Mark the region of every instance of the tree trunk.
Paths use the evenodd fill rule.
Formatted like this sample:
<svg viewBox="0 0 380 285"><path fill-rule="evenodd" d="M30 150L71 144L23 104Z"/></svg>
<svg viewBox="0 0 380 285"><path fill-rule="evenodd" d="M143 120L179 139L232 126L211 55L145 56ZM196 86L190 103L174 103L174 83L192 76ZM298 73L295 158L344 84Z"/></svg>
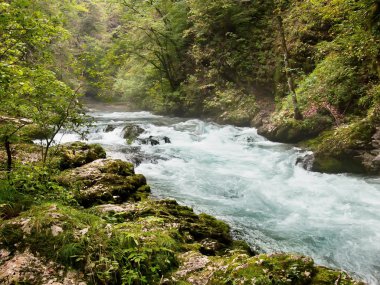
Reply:
<svg viewBox="0 0 380 285"><path fill-rule="evenodd" d="M284 55L285 75L286 73L288 87L291 94L292 101L294 112L294 119L298 120L302 120L304 118L303 117L299 109L296 92L295 90L294 83L289 61L289 53L286 41L282 18L279 14L277 18L279 29L281 40L281 44L283 51Z"/></svg>
<svg viewBox="0 0 380 285"><path fill-rule="evenodd" d="M7 169L9 173L12 169L12 155L11 150L10 143L8 139L9 138L5 138L5 142L4 144L7 156Z"/></svg>
<svg viewBox="0 0 380 285"><path fill-rule="evenodd" d="M42 152L43 156L42 158L43 164L45 167L47 159L50 146L50 142L49 141L45 147L44 147Z"/></svg>

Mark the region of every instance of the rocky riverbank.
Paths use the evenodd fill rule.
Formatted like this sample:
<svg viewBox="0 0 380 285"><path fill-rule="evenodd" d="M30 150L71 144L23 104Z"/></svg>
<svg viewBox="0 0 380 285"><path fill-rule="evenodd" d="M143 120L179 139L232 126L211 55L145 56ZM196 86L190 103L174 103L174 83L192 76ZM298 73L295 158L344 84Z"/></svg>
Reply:
<svg viewBox="0 0 380 285"><path fill-rule="evenodd" d="M312 259L294 254L279 253L266 255L253 252L244 241L233 240L228 225L208 215L203 214L197 215L191 209L171 200L157 200L149 196L150 189L143 175L135 174L133 165L127 162L105 158L105 152L97 145L90 146L80 143L63 146L56 156L54 162L64 170L56 173L52 180L63 188L65 200L60 198L40 200L17 210L12 203L3 203L0 208L1 215L0 226L0 284L7 284L199 284L363 284L352 279L345 273L315 265Z"/></svg>
<svg viewBox="0 0 380 285"><path fill-rule="evenodd" d="M265 105L261 105L261 109L251 121L251 126L258 129L258 133L271 141L296 144L302 147L313 151L313 155L307 157L303 163L304 167L310 170L327 173L343 173L341 172L380 175L380 125L379 110L374 110L365 118L359 119L351 119L337 123L332 120L331 116L321 115L316 114L311 116L305 115L304 119L299 121L279 116L278 112L276 113Z"/></svg>

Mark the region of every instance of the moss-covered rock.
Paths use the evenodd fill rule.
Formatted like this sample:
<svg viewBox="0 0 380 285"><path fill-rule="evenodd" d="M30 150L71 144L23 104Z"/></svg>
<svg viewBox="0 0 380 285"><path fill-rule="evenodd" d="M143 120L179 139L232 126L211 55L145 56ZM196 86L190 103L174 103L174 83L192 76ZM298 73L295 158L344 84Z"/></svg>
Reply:
<svg viewBox="0 0 380 285"><path fill-rule="evenodd" d="M322 153L318 153L314 155L312 166L310 170L323 173L358 173L358 174L366 172L366 169L359 157L352 153L353 154L327 155Z"/></svg>
<svg viewBox="0 0 380 285"><path fill-rule="evenodd" d="M171 228L176 230L178 234L184 242L193 243L198 243L198 248L209 255L221 254L232 245L233 241L230 231L229 226L225 223L205 214L196 215L191 208L179 205L175 200L152 200L148 199L138 203L131 203L120 205L101 205L94 208L98 213L104 217L108 217L110 220L119 222L128 221L135 221L142 218L154 217L162 220L166 226L161 226Z"/></svg>
<svg viewBox="0 0 380 285"><path fill-rule="evenodd" d="M317 138L307 141L304 145L314 152L314 162L311 170L328 173L339 173L343 172L356 173L380 173L380 166L376 162L376 158L380 151L376 151L376 128L372 121L366 120L360 120L350 124L342 125L334 129L323 133Z"/></svg>
<svg viewBox="0 0 380 285"><path fill-rule="evenodd" d="M98 159L106 158L106 153L104 149L98 144L88 144L81 142L73 142L75 143L70 143L62 145L56 148L55 156L58 161L59 169L63 170L71 168L79 167Z"/></svg>
<svg viewBox="0 0 380 285"><path fill-rule="evenodd" d="M190 208L184 207L171 200L148 200L138 203L131 203L120 205L103 205L95 207L94 211L107 220L114 223L118 229L131 232L153 233L159 231L170 236L176 241L178 269L164 278L164 284L255 284L310 284L334 284L339 279L342 284L359 284L343 273L321 267L315 266L313 260L307 257L289 254L277 254L252 256L244 243L237 242L224 244L223 250L218 248L229 234L227 224L204 215L195 215ZM214 239L217 231L223 233L224 238ZM151 241L155 239L152 235L145 236L145 241ZM211 251L204 252L206 246ZM207 231L203 228L207 226Z"/></svg>
<svg viewBox="0 0 380 285"><path fill-rule="evenodd" d="M128 144L130 144L134 142L139 135L145 132L145 130L139 126L137 125L128 125L123 129L124 133L123 137L126 139Z"/></svg>
<svg viewBox="0 0 380 285"><path fill-rule="evenodd" d="M251 257L241 252L232 252L228 255L220 257L205 257L195 252L191 252L181 255L181 267L173 276L178 280L192 284L212 285L219 284L259 284L263 285L282 284L363 284L352 279L346 274L341 272L316 266L311 258L289 254L262 254L257 256Z"/></svg>
<svg viewBox="0 0 380 285"><path fill-rule="evenodd" d="M79 204L85 207L89 207L96 204L100 204L110 202L122 202L131 199L141 199L150 192L150 188L147 186L145 177L139 174L135 174L133 164L119 160L101 159L92 162L81 167L65 171L55 179L61 184L72 190L75 197Z"/></svg>
<svg viewBox="0 0 380 285"><path fill-rule="evenodd" d="M300 120L289 119L285 121L281 121L263 125L258 130L258 134L262 135L270 140L278 142L289 143L297 143L301 141L315 137L325 130L330 128L332 126L332 122L331 118L324 116L316 115L316 116Z"/></svg>
<svg viewBox="0 0 380 285"><path fill-rule="evenodd" d="M106 133L114 131L116 128L116 126L114 125L108 125L104 128L104 132L106 132Z"/></svg>
<svg viewBox="0 0 380 285"><path fill-rule="evenodd" d="M372 123L366 120L361 120L354 123L343 125L341 125L333 130L327 131L322 134L317 138L307 142L306 145L316 152L321 153L333 155L339 155L345 153L350 153L353 149L360 150L360 149L364 150L369 148L374 134L376 129Z"/></svg>

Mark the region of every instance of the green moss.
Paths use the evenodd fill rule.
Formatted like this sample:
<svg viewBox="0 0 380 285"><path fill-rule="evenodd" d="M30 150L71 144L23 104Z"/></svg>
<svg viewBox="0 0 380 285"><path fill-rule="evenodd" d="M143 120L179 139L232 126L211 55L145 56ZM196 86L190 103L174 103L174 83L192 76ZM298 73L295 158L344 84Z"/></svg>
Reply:
<svg viewBox="0 0 380 285"><path fill-rule="evenodd" d="M307 118L303 120L296 120L285 117L278 118L274 120L273 126L269 129L262 129L260 133L272 140L275 141L287 143L297 143L304 140L312 138L318 135L325 130L330 128L332 124L332 120L328 116L315 115L315 116Z"/></svg>
<svg viewBox="0 0 380 285"><path fill-rule="evenodd" d="M116 174L122 176L130 176L135 174L134 169L134 165L131 163L120 160L108 160L99 168L101 172L105 173L109 173Z"/></svg>
<svg viewBox="0 0 380 285"><path fill-rule="evenodd" d="M328 268L322 267L316 267L312 280L312 284L321 285L339 284L344 285L358 284L364 285L364 283L351 279L345 272L341 272L333 270Z"/></svg>
<svg viewBox="0 0 380 285"><path fill-rule="evenodd" d="M199 214L199 220L195 223L191 223L190 233L196 238L194 239L200 240L204 238L211 238L219 241L226 244L230 244L232 242L232 238L230 234L230 229L228 225L224 222L220 221L213 217L205 214Z"/></svg>
<svg viewBox="0 0 380 285"><path fill-rule="evenodd" d="M79 204L85 207L107 203L121 203L129 199L136 200L141 200L150 192L150 188L146 185L146 178L140 174L134 174L134 169L133 164L119 160L98 160L82 167L66 171L59 175L56 179L62 185L70 188L75 198ZM143 191L147 191L145 194Z"/></svg>
<svg viewBox="0 0 380 285"><path fill-rule="evenodd" d="M254 255L254 253L253 251L246 241L240 240L233 240L231 247L232 251L237 252L248 253L250 255Z"/></svg>
<svg viewBox="0 0 380 285"><path fill-rule="evenodd" d="M323 133L318 137L308 141L302 145L314 151L314 162L312 170L327 173L338 173L342 172L357 173L365 173L367 170L362 160L358 157L361 152L370 150L371 148L372 137L375 131L375 125L370 120L364 119L366 120L360 120L350 124L340 126L333 130L327 131Z"/></svg>
<svg viewBox="0 0 380 285"><path fill-rule="evenodd" d="M0 248L6 248L12 251L16 250L17 244L21 242L24 234L21 228L21 225L6 223L0 223Z"/></svg>
<svg viewBox="0 0 380 285"><path fill-rule="evenodd" d="M98 144L88 144L81 142L75 142L73 143L67 144L59 146L51 151L54 155L53 158L53 162L56 163L61 170L78 167L99 159L106 158L106 153L102 146Z"/></svg>
<svg viewBox="0 0 380 285"><path fill-rule="evenodd" d="M132 144L137 138L138 136L144 132L144 129L136 125L131 125L127 126L123 129L124 133L123 137L125 138L128 144Z"/></svg>
<svg viewBox="0 0 380 285"><path fill-rule="evenodd" d="M307 257L288 254L274 254L268 255L264 254L249 258L247 255L238 254L240 255L232 255L231 257L222 259L218 258L213 261L219 263L221 268L225 266L225 269L219 269L214 272L213 276L207 284L260 284L264 285L281 284L331 284L335 284L339 277L342 284L360 284L352 279L347 275L343 273L321 267L315 267L312 259Z"/></svg>
<svg viewBox="0 0 380 285"><path fill-rule="evenodd" d="M370 121L366 120L360 120L353 123L345 125L342 125L333 130L327 131L321 134L318 138L307 141L305 144L308 147L312 150L318 153L322 153L326 155L340 155L348 152L354 149L366 149L371 141L373 135L375 131L375 127Z"/></svg>
<svg viewBox="0 0 380 285"><path fill-rule="evenodd" d="M231 248L244 251L249 249L246 243L242 242L232 245L232 239L228 225L206 214L196 215L191 208L178 205L175 201L169 200L153 201L149 199L140 202L124 206L125 210L116 212L112 211L102 212L102 207L98 208L99 214L114 223L125 221L133 222L133 225L137 226L143 223L146 230L152 231L158 228L169 233L171 237L180 242L183 249L195 249L208 255L221 255ZM152 225L147 221L153 221Z"/></svg>
<svg viewBox="0 0 380 285"><path fill-rule="evenodd" d="M309 258L298 256L278 254L279 255L261 255L247 260L245 264L237 269L235 264L229 266L230 274L227 278L229 280L248 280L241 284L251 284L252 280L256 279L259 284L305 284L310 280L313 269L313 261Z"/></svg>
<svg viewBox="0 0 380 285"><path fill-rule="evenodd" d="M149 196L151 192L151 189L149 185L144 185L140 187L139 187L135 193L131 195L130 200L137 202L137 201L141 201L146 200Z"/></svg>
<svg viewBox="0 0 380 285"><path fill-rule="evenodd" d="M177 266L177 260L174 253L179 247L179 243L171 237L171 230L163 231L163 222L160 218L152 217L142 218L134 222L128 222L114 226L107 225L106 221L98 216L72 208L53 204L46 204L34 207L29 211L24 213L18 218L12 221L1 224L0 231L2 246L13 250L27 248L33 253L79 270L85 273L89 280L97 284L120 284L123 279L132 278L133 283L144 278L151 284L158 283L161 276Z"/></svg>
<svg viewBox="0 0 380 285"><path fill-rule="evenodd" d="M362 163L352 155L340 154L342 155L326 155L317 153L314 158L312 169L314 171L325 173L340 173L344 172L349 173L365 173L366 169Z"/></svg>

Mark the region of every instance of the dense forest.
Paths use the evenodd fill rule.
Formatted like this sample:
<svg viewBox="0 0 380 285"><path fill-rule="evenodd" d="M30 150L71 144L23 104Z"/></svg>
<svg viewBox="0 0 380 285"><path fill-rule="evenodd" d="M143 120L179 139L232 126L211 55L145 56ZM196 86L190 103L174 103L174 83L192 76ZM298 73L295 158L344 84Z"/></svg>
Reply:
<svg viewBox="0 0 380 285"><path fill-rule="evenodd" d="M221 124L258 128L258 133L273 141L296 144L315 153L298 161L310 170L331 173L347 172L378 175L380 171L380 0L60 0L0 0L0 167L0 284L52 284L61 280L65 284L362 284L351 279L348 274L316 266L310 258L283 254L258 256L245 242L234 240L227 224L205 214L197 215L190 209L168 200L158 201L148 199L150 189L144 176L135 174L132 163L115 160L104 160L107 155L101 146L81 143L59 146L55 137L64 130L77 133L85 138L92 120L86 113L86 102L127 103L129 109L146 110L170 116L208 118ZM21 258L30 262L10 279L5 267ZM133 205L109 208L97 206L106 202L117 204L127 200ZM38 274L22 273L28 266L34 268ZM204 264L205 256L213 257ZM47 277L53 271L54 280ZM42 141L40 146L31 141Z"/></svg>

